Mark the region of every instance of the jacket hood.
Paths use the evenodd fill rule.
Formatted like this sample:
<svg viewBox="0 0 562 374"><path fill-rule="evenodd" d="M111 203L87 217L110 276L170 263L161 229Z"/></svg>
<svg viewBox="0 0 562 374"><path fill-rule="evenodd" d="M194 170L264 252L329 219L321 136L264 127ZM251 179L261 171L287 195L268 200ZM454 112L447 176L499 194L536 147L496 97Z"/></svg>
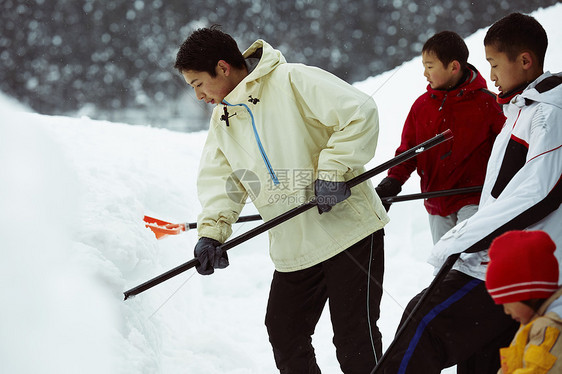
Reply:
<svg viewBox="0 0 562 374"><path fill-rule="evenodd" d="M559 298L553 302L549 307L546 312L553 312L557 314L562 317L562 299Z"/></svg>
<svg viewBox="0 0 562 374"><path fill-rule="evenodd" d="M557 292L550 297L539 310L538 313L539 315L543 315L547 313L553 312L557 314L558 316L562 318L562 288L559 288Z"/></svg>
<svg viewBox="0 0 562 374"><path fill-rule="evenodd" d="M529 105L531 101L549 104L562 109L562 73L552 74L550 72L546 72L529 85L522 93L520 97L526 100Z"/></svg>
<svg viewBox="0 0 562 374"><path fill-rule="evenodd" d="M244 59L249 59L254 58L259 60L254 69L226 96L224 100L232 104L237 104L241 102L246 102L247 96L249 94L260 96L260 79L270 73L279 66L287 62L280 51L275 49L263 40L259 39L252 44L243 54Z"/></svg>
<svg viewBox="0 0 562 374"><path fill-rule="evenodd" d="M264 40L258 39L243 53L243 58L258 58L259 62L255 69L245 78L250 82L268 74L274 69L281 64L286 63L286 60L280 51L275 49Z"/></svg>
<svg viewBox="0 0 562 374"><path fill-rule="evenodd" d="M446 95L450 97L453 96L462 96L465 91L473 91L481 89L486 89L487 87L485 80L474 66L468 63L467 67L469 72L468 78L462 83L454 88L450 90L439 90L433 89L428 83L427 88L427 92L434 97L441 98Z"/></svg>

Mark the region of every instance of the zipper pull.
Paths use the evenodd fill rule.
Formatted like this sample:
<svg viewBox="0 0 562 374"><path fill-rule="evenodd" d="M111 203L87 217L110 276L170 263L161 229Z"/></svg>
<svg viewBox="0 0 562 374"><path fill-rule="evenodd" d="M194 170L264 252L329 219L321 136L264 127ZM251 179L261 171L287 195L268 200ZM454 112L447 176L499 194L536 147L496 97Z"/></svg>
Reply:
<svg viewBox="0 0 562 374"><path fill-rule="evenodd" d="M444 97L440 106L438 110L439 111L441 111L444 105L445 101L447 97L447 93L445 93Z"/></svg>

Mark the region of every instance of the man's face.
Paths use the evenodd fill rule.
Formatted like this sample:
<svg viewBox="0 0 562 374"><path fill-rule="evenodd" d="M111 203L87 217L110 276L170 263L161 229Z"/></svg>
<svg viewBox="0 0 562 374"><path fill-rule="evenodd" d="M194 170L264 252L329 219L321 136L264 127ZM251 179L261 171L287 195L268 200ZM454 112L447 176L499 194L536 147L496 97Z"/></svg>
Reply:
<svg viewBox="0 0 562 374"><path fill-rule="evenodd" d="M485 51L486 59L489 63L491 67L490 74L490 78L501 93L506 93L518 87L526 82L525 70L522 67L519 55L515 61L510 61L506 53L498 51L494 45L485 45Z"/></svg>
<svg viewBox="0 0 562 374"><path fill-rule="evenodd" d="M453 70L452 61L448 66L444 66L442 62L437 57L433 52L422 52L422 61L424 68L424 74L431 88L438 90L451 88L455 85L456 81L455 71Z"/></svg>
<svg viewBox="0 0 562 374"><path fill-rule="evenodd" d="M217 74L214 78L207 72L196 71L192 70L183 71L182 74L185 80L194 90L198 100L203 100L207 103L214 104L220 104L225 97L229 94L236 85L229 77L229 69L227 73L220 64L220 61L216 68Z"/></svg>

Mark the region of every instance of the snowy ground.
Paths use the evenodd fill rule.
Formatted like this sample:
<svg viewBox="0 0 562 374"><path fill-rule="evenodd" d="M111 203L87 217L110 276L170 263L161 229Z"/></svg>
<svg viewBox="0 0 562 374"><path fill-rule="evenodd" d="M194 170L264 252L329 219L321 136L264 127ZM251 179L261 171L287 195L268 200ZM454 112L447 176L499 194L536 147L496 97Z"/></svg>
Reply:
<svg viewBox="0 0 562 374"><path fill-rule="evenodd" d="M191 259L197 234L191 232L157 241L141 221L144 213L174 222L195 221L200 208L195 191L195 176L205 132L185 134L155 128L95 121L85 118L50 117L31 113L3 96L0 100L0 282L0 322L0 371L4 373L159 373L220 374L275 373L275 367L263 322L272 268L267 252L267 238L264 234L230 251L231 266L209 277L201 277L191 270L128 301L123 301L123 291ZM391 341L404 306L412 296L430 283L433 269L424 262L431 246L426 213L419 202L395 203L390 212L392 221L386 228L386 271L380 323L386 348ZM391 158L398 143L403 122L413 100L426 89L420 59L416 58L392 71L356 85L373 96L380 108L381 130L377 155L368 166L373 167ZM562 4L534 14L546 29L550 40L545 70L560 71L562 31L557 22L562 16ZM340 373L331 340L331 329L327 310L319 323L314 339L319 363L324 373ZM484 58L482 42L484 30L467 39L471 55L470 61L487 77L490 68ZM418 179L413 176L404 189L404 193L419 192ZM236 224L234 236L242 233L256 224ZM256 213L250 205L242 214ZM372 179L377 184L382 176Z"/></svg>

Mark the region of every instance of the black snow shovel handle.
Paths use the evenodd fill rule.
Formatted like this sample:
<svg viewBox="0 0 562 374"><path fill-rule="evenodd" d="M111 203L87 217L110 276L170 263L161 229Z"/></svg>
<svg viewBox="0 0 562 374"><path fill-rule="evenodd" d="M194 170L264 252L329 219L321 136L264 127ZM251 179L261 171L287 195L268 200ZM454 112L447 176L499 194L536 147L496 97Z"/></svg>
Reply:
<svg viewBox="0 0 562 374"><path fill-rule="evenodd" d="M380 198L383 203L392 203L401 202L447 196L464 194L477 193L481 192L483 186L473 186L471 187L467 187L452 189L435 191L400 195L384 197ZM262 220L261 215L257 214L244 216L239 217L236 223L241 223ZM186 231L197 228L197 222L193 222L191 223L185 223Z"/></svg>
<svg viewBox="0 0 562 374"><path fill-rule="evenodd" d="M399 164L447 140L452 139L453 135L451 130L447 130L442 133L400 154L380 165L361 174L347 182L348 187L351 188L390 168ZM309 201L286 212L222 244L220 248L224 250L228 250L292 218L312 208L318 204L314 198ZM124 298L125 300L157 285L171 278L196 266L200 262L195 258L139 285L131 289L124 292Z"/></svg>

